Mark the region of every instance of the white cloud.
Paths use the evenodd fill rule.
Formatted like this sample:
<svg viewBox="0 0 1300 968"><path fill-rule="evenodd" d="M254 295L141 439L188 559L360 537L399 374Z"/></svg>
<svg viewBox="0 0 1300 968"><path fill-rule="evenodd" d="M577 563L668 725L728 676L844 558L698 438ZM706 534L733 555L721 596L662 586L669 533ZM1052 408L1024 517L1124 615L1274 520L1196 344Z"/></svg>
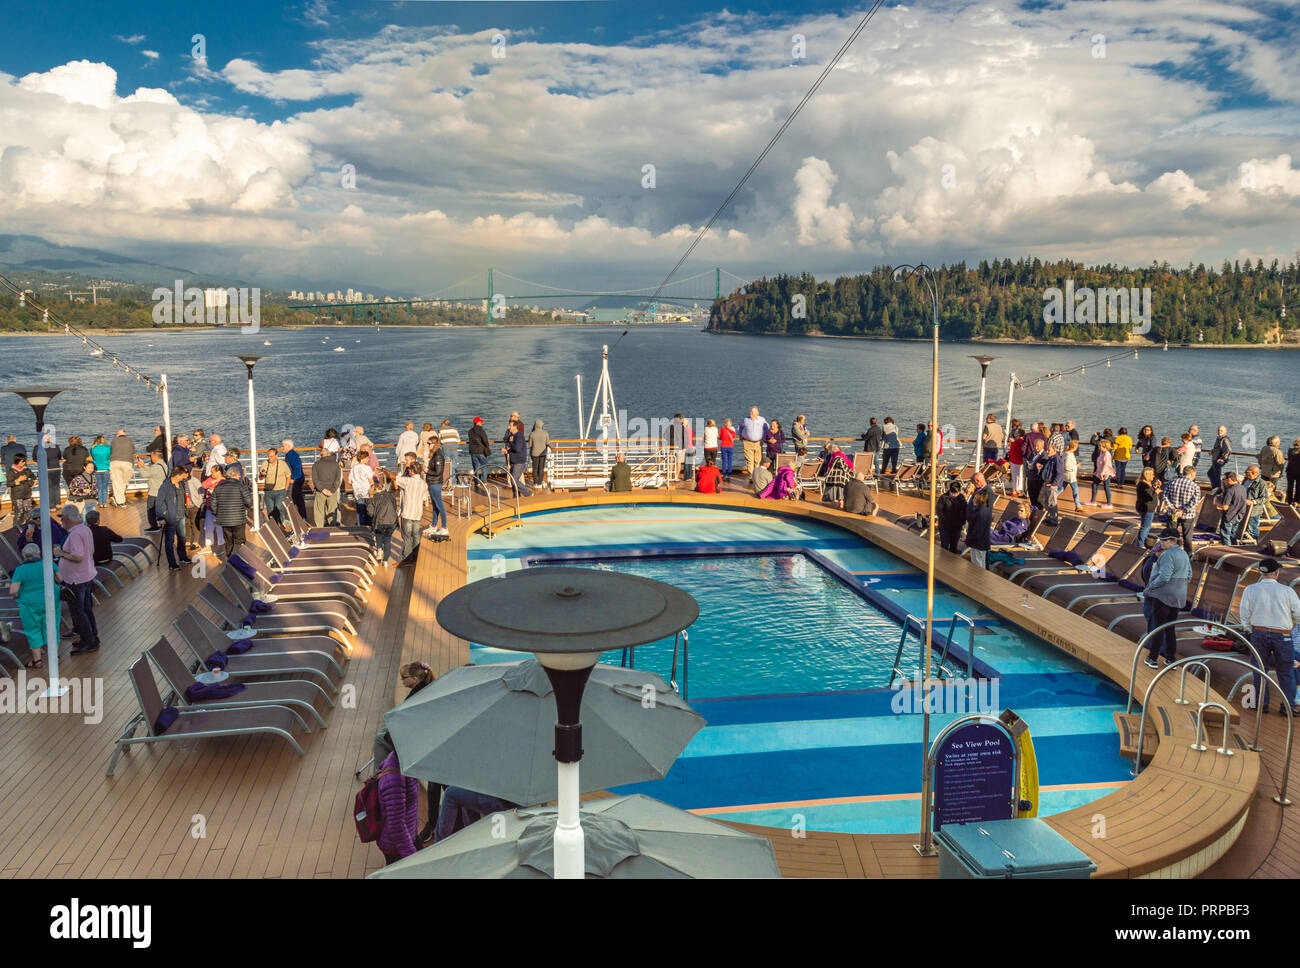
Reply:
<svg viewBox="0 0 1300 968"><path fill-rule="evenodd" d="M725 14L628 45L547 42L512 32L506 59L491 57L491 31L384 27L372 36L322 39L309 66L270 71L249 55L214 65L180 62L201 85L186 106L157 88L120 95L112 67L78 60L16 81L0 74L0 113L19 122L0 129L0 200L8 219L64 241L146 245L205 238L233 260L273 273L365 268L379 282L458 274L501 257L521 267L553 265L625 279L665 273L819 72L858 17L822 15L797 20ZM1300 174L1292 165L1297 95L1295 54L1258 10L1194 0L1068 0L1054 8L1008 13L984 3L884 9L742 191L691 262L762 271L835 269L898 257L931 260L1025 254L1127 261L1214 259L1244 244L1288 250L1300 212ZM1273 104L1236 112L1202 80L1207 50ZM287 121L270 123L228 113L267 103L293 106ZM807 36L810 61L790 64L790 33ZM344 162L356 165L357 189L342 190L338 174ZM307 4L299 15L325 23L332 15L325 4ZM642 189L641 170L656 165L657 187ZM1091 56L1096 31L1107 35L1105 58ZM1253 187L1242 185L1241 165L1253 165Z"/></svg>
<svg viewBox="0 0 1300 968"><path fill-rule="evenodd" d="M839 179L825 160L809 155L793 178L798 191L792 205L798 231L797 240L802 246L825 242L839 249L852 248L850 235L854 222L853 212L846 203L830 206L831 193Z"/></svg>
<svg viewBox="0 0 1300 968"><path fill-rule="evenodd" d="M157 60L160 56L157 51L146 49L142 49L141 52L148 60Z"/></svg>
<svg viewBox="0 0 1300 968"><path fill-rule="evenodd" d="M131 45L138 45L148 38L142 34L136 34L131 36L115 35L115 39L123 43Z"/></svg>

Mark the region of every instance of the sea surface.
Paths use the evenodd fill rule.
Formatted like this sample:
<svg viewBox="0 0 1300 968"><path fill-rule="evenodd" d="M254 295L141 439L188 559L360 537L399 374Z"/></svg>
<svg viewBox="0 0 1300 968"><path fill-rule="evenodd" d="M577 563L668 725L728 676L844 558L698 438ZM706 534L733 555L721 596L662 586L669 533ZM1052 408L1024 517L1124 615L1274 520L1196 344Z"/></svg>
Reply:
<svg viewBox="0 0 1300 968"><path fill-rule="evenodd" d="M464 434L475 415L484 417L490 436L500 438L510 411L544 419L553 437L575 437L579 425L575 375L582 377L584 415L590 411L606 343L615 406L633 420L674 416L739 420L752 404L787 426L797 413L806 413L812 435L857 436L871 416L893 416L905 430L929 416L931 346L922 342L715 335L684 325L664 325L625 327L573 326L468 328L326 327L299 330L159 332L103 337L105 357L90 357L77 338L54 335L0 337L0 386L53 385L67 388L46 414L61 436L109 434L124 426L142 448L162 418L162 398L111 364L112 353L148 374L168 374L173 432L215 429L237 446L248 446L247 372L235 353L265 354L255 368L258 444L264 448L288 435L310 446L330 427L362 423L375 443L393 443L406 422L452 420ZM1125 425L1134 435L1144 422L1174 437L1196 422L1208 444L1220 422L1230 426L1237 449L1258 449L1268 434L1281 434L1285 446L1300 433L1300 350L1155 348L1016 392L1014 413L1025 419L1074 420L1083 431ZM986 410L1005 415L1010 373L1025 383L1124 351L1110 348L942 343L940 351L940 424L954 424L963 438L974 435L981 374L972 354L991 354ZM18 398L0 393L0 433L32 434L32 413ZM1248 446L1242 438L1244 426L1256 427L1257 442Z"/></svg>

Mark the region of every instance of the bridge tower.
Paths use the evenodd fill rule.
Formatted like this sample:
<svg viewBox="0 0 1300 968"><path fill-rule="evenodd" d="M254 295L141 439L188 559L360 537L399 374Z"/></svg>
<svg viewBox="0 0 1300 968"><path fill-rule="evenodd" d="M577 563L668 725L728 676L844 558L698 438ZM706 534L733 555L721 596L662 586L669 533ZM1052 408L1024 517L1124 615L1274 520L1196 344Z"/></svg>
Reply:
<svg viewBox="0 0 1300 968"><path fill-rule="evenodd" d="M488 294L486 302L486 320L489 325L493 322L493 303L495 294L494 285L494 273L493 268L489 267L487 276L488 282Z"/></svg>

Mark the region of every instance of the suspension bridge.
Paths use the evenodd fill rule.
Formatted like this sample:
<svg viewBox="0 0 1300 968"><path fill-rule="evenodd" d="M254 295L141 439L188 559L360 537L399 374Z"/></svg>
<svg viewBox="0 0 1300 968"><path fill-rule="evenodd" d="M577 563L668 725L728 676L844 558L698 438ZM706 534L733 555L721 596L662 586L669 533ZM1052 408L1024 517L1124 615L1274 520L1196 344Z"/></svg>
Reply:
<svg viewBox="0 0 1300 968"><path fill-rule="evenodd" d="M482 308L489 323L502 317L506 306L530 302L614 297L658 303L711 302L752 282L751 278L743 277L719 267L678 280L665 287L649 286L616 290L590 290L565 288L523 279L493 268L488 268L426 295L408 298L342 302L305 299L290 302L289 307L352 320L379 321L385 317L394 319L399 309L453 305Z"/></svg>

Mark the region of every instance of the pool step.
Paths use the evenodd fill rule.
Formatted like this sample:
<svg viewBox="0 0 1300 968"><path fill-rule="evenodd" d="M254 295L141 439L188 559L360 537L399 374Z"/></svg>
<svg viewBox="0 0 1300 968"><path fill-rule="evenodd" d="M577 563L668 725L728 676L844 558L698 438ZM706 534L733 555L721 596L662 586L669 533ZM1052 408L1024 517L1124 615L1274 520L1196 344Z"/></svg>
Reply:
<svg viewBox="0 0 1300 968"><path fill-rule="evenodd" d="M1115 711L1113 715L1120 737L1120 755L1130 759L1135 755L1141 720L1141 714ZM1148 727L1143 738L1143 751L1142 762L1149 762L1159 745L1159 734L1149 720Z"/></svg>

